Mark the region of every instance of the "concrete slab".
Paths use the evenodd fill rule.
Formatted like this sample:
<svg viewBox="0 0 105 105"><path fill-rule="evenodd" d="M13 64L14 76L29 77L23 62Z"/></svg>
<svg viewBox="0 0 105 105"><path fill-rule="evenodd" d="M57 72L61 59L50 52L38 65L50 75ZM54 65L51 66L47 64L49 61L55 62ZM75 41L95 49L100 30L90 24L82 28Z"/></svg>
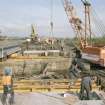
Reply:
<svg viewBox="0 0 105 105"><path fill-rule="evenodd" d="M98 95L93 92L91 95L92 95L91 98L91 100L80 100L78 96L79 95L73 94L68 93L67 95L67 92L65 98L64 96L64 101L69 105L105 105L104 101L99 98L101 97L97 97L96 99L96 95ZM94 94L93 95L93 93L94 93ZM93 96L93 97L92 98L92 96Z"/></svg>
<svg viewBox="0 0 105 105"><path fill-rule="evenodd" d="M64 98L58 95L53 93L54 94L50 93L46 94L42 93L30 93L26 94L16 94L15 97L15 105L66 105L68 104L64 103L63 99Z"/></svg>
<svg viewBox="0 0 105 105"><path fill-rule="evenodd" d="M86 101L88 100L82 100L84 101L79 100L76 102L72 104L71 103L73 102L67 103L66 103L63 96L59 94L55 93L18 93L16 94L15 95L15 104L13 105L105 105L102 100L90 100ZM3 105L1 103L0 101L0 105Z"/></svg>
<svg viewBox="0 0 105 105"><path fill-rule="evenodd" d="M75 105L105 105L102 100L90 100L86 101L80 101L74 104Z"/></svg>

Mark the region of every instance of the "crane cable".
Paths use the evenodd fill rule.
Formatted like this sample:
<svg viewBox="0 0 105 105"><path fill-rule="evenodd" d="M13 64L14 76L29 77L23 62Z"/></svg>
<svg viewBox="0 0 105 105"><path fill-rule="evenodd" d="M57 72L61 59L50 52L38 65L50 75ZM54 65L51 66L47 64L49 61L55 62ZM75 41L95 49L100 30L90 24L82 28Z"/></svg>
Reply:
<svg viewBox="0 0 105 105"><path fill-rule="evenodd" d="M103 36L105 33L105 24L104 26L103 22L99 16L94 8L92 8L94 14L93 15L94 20L96 24L95 26L98 26L94 28L98 28L97 29ZM92 2L94 1L92 0L91 1L92 3L95 8L94 4L97 4Z"/></svg>
<svg viewBox="0 0 105 105"><path fill-rule="evenodd" d="M104 32L105 28L104 30L103 25L101 25L101 21L100 23L99 19L95 18L97 17L97 15L93 15L93 20L95 27L93 28L95 28L94 32L95 30L97 34L104 34L105 30Z"/></svg>
<svg viewBox="0 0 105 105"><path fill-rule="evenodd" d="M94 8L92 7L94 6L93 3L94 4L92 0L91 0L93 6L91 6L92 11L93 13L92 12L93 23L95 27L94 29L93 27L93 31L97 31L93 33L95 33L95 35L98 35L100 32L103 36L105 33L105 26L100 18L97 14ZM84 4L84 0L80 0L83 2ZM86 1L87 0L85 0L85 1Z"/></svg>
<svg viewBox="0 0 105 105"><path fill-rule="evenodd" d="M93 21L96 29L98 30L96 31L102 34L103 33L104 35L105 31L105 27L101 20L100 19L95 11L93 13Z"/></svg>
<svg viewBox="0 0 105 105"><path fill-rule="evenodd" d="M51 49L53 49L54 38L53 37L53 27L54 29L53 24L53 0L50 0L50 39Z"/></svg>
<svg viewBox="0 0 105 105"><path fill-rule="evenodd" d="M53 27L54 29L53 24L53 0L49 1L51 2L51 6L50 11L51 9L50 13L51 11L50 18L50 34L52 38L53 36Z"/></svg>

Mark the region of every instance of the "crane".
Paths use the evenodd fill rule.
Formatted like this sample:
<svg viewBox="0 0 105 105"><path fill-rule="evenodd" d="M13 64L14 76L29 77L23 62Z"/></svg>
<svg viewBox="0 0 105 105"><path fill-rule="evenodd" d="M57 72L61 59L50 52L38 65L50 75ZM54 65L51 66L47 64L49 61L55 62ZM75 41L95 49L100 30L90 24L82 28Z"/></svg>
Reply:
<svg viewBox="0 0 105 105"><path fill-rule="evenodd" d="M85 10L85 22L84 22L77 16L75 7L73 5L71 1L72 0L62 0L64 8L68 18L69 22L71 25L72 29L73 29L78 40L79 41L82 54L82 58L87 60L91 62L92 63L97 64L101 66L105 67L105 48L103 47L93 46L92 44L92 40L90 44L87 39L90 39L90 41L93 34L91 28L91 17L90 19L91 15L90 17L91 3L87 0L81 0L82 4L83 3Z"/></svg>
<svg viewBox="0 0 105 105"><path fill-rule="evenodd" d="M81 19L77 16L75 8L72 3L71 1L67 0L63 0L63 2L64 8L68 18L69 22L70 23L72 28L76 35L76 36L80 43L80 45L83 49L87 44L87 37L89 34L89 30L87 33L86 29L87 31L86 27L87 29L86 25L84 28L84 25Z"/></svg>
<svg viewBox="0 0 105 105"><path fill-rule="evenodd" d="M32 41L36 41L38 37L37 35L38 35L35 31L34 25L32 23L31 28L31 39Z"/></svg>

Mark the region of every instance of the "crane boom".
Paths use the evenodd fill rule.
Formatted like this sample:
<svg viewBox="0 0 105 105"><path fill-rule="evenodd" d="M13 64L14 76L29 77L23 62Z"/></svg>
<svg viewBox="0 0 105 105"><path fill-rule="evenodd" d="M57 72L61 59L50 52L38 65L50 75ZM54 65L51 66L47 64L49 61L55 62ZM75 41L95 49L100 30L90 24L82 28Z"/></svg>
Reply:
<svg viewBox="0 0 105 105"><path fill-rule="evenodd" d="M92 32L91 31L90 16L90 8L91 4L86 0L81 0L85 6L85 25L84 22L77 16L75 8L72 3L71 0L63 0L63 2L64 8L68 18L69 22L70 23L72 28L76 35L76 36L80 43L81 48L83 48L87 46L88 45L90 44L87 42L87 39L90 35L90 39L91 41L91 36Z"/></svg>
<svg viewBox="0 0 105 105"><path fill-rule="evenodd" d="M36 35L38 35L35 30L33 23L31 26L31 39L32 41L37 40L38 36Z"/></svg>
<svg viewBox="0 0 105 105"><path fill-rule="evenodd" d="M63 2L64 8L68 18L69 22L70 23L72 28L75 33L77 38L79 41L81 45L81 47L85 46L83 45L86 44L86 40L84 34L85 33L84 30L83 24L80 18L76 15L76 11L71 1L67 0L63 0Z"/></svg>

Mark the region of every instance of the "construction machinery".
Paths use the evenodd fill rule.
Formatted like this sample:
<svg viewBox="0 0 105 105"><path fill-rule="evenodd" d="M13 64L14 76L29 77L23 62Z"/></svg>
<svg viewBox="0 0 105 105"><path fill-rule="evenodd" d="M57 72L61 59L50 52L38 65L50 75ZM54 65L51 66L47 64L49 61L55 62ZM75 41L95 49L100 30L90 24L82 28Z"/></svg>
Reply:
<svg viewBox="0 0 105 105"><path fill-rule="evenodd" d="M31 40L33 41L37 41L38 37L38 35L35 30L34 25L31 25Z"/></svg>
<svg viewBox="0 0 105 105"><path fill-rule="evenodd" d="M85 22L84 22L76 15L76 11L75 8L72 3L71 0L70 1L68 0L63 0L63 4L68 18L70 25L71 23L72 29L73 29L80 44L79 44L80 46L79 47L81 51L82 55L82 58L91 62L92 63L97 64L103 67L105 67L105 48L103 45L102 47L94 46L92 42L92 35L94 35L93 31L92 33L91 24L91 18L90 14L92 13L90 13L91 7L91 3L89 1L85 0L81 0L84 6L85 10Z"/></svg>

